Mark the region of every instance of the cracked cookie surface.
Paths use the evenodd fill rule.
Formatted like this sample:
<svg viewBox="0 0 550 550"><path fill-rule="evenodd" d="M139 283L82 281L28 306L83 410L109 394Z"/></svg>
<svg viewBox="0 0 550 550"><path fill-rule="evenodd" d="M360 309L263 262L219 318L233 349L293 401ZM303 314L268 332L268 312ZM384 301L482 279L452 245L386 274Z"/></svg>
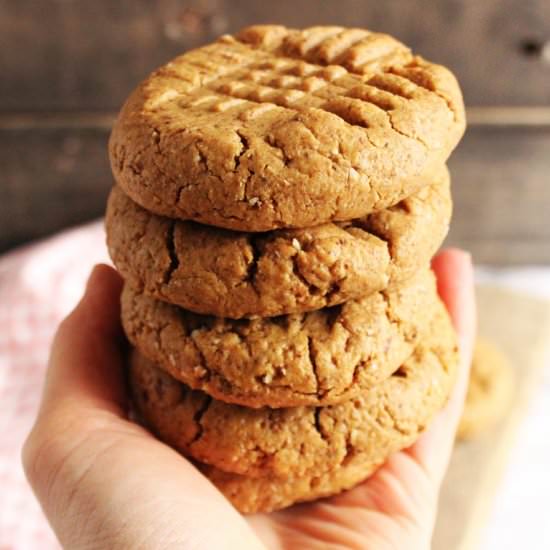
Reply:
<svg viewBox="0 0 550 550"><path fill-rule="evenodd" d="M112 132L109 149L113 173L119 185L135 201L154 213L242 231L264 231L285 227L309 227L327 222L354 219L396 203L419 189L434 168L444 163L463 133L465 125L463 102L458 85L450 71L412 54L408 48L388 35L338 27L313 27L299 31L279 26L254 26L183 55L157 70L134 91L123 107Z"/></svg>
<svg viewBox="0 0 550 550"><path fill-rule="evenodd" d="M128 198L118 186L113 189L109 199L106 217L107 243L114 263L123 276L133 287L146 294L198 313L233 318L258 316L265 317L315 310L365 296L407 279L420 269L426 267L447 233L452 209L448 171L443 167L434 175L431 183L396 205L350 222L326 224L307 229L278 230L266 233L242 233L201 225L194 222L173 220L150 213Z"/></svg>
<svg viewBox="0 0 550 550"><path fill-rule="evenodd" d="M410 354L426 329L438 302L435 279L431 271L425 270L391 290L378 292L359 300L351 300L340 305L311 312L263 319L230 320L199 315L144 295L125 285L121 298L123 326L129 339L142 353L176 378L195 389L203 390L217 399L250 407L285 407L336 403L354 396L389 376Z"/></svg>
<svg viewBox="0 0 550 550"><path fill-rule="evenodd" d="M171 377L135 351L131 361L130 377L134 401L145 422L166 442L190 457L227 473L212 474L214 481L220 481L222 490L236 485L239 493L256 487L254 502L244 505L246 511L284 506L288 501L267 504L261 499L293 499L315 498L341 488L334 478L349 480L349 469L353 474L354 483L365 477L390 454L411 444L446 401L453 381L458 355L455 334L443 305L439 303L430 324L430 330L396 372L375 386L352 399L337 405L322 407L302 407L283 409L251 409L214 400L202 392L194 391ZM285 487L286 494L278 494L278 487Z"/></svg>
<svg viewBox="0 0 550 550"><path fill-rule="evenodd" d="M488 431L505 413L512 398L514 390L514 377L512 368L508 360L494 344L482 338L478 338L475 345L466 400L457 435L458 439L469 439L477 437Z"/></svg>

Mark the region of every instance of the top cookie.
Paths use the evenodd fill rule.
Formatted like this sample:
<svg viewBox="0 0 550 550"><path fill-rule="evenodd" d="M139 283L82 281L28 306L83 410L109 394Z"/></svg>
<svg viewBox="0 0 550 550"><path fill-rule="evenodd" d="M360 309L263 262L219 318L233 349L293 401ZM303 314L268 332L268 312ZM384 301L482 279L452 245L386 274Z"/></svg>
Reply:
<svg viewBox="0 0 550 550"><path fill-rule="evenodd" d="M134 91L122 109L110 138L111 165L117 182L131 198L154 213L244 231L262 231L284 227L306 227L330 221L349 220L386 207L418 190L435 167L444 162L462 135L465 124L462 97L454 76L445 68L413 55L407 47L389 36L358 29L335 27L312 27L301 31L278 26L254 26L183 55L157 70Z"/></svg>

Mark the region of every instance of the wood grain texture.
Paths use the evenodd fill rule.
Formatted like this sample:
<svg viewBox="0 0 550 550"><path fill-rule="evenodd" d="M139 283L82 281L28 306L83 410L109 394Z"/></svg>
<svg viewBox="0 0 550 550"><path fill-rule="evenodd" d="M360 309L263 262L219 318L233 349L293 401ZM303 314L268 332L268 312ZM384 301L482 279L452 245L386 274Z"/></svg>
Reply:
<svg viewBox="0 0 550 550"><path fill-rule="evenodd" d="M0 78L0 105L3 110L35 111L44 110L117 110L131 89L152 70L184 50L197 46L213 38L225 29L213 24L210 32L205 32L197 14L209 13L219 8L217 2L174 2L142 0L124 0L113 2L109 0L71 1L0 0L0 72L10 78Z"/></svg>
<svg viewBox="0 0 550 550"><path fill-rule="evenodd" d="M455 206L451 232L447 243L461 246L472 251L477 262L494 264L550 263L550 225L547 214L550 205L550 128L530 128L474 127L469 130L450 161Z"/></svg>
<svg viewBox="0 0 550 550"><path fill-rule="evenodd" d="M361 0L280 0L276 2L260 2L252 0L119 0L69 1L0 0L0 99L1 110L117 110L132 87L155 67L181 52L211 40L220 33L231 32L251 23L274 22L295 26L329 23L365 27L393 34L430 59L446 64L455 71L464 89L467 103L473 105L547 105L550 101L550 62L543 59L542 44L550 39L550 3L546 0L484 0L445 0L365 2Z"/></svg>
<svg viewBox="0 0 550 550"><path fill-rule="evenodd" d="M107 157L107 132L103 130L71 129L35 129L16 131L0 131L0 190L2 198L0 202L0 250L6 250L18 244L51 234L57 230L95 218L101 215L105 207L106 198L112 182Z"/></svg>
<svg viewBox="0 0 550 550"><path fill-rule="evenodd" d="M455 206L452 228L448 243L471 249L477 262L494 264L550 263L550 226L547 213L550 206L550 128L522 128L474 127L469 130L450 162ZM0 131L0 187L3 199L0 203L0 249L4 250L31 239L49 234L61 228L97 217L102 215L108 190L112 181L106 151L108 129L44 128Z"/></svg>

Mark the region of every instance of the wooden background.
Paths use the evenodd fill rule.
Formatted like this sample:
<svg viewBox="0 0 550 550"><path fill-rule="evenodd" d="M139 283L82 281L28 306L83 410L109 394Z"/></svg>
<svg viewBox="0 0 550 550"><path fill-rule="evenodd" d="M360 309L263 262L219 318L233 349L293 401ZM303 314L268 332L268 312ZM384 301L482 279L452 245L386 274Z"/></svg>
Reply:
<svg viewBox="0 0 550 550"><path fill-rule="evenodd" d="M393 0L378 1L350 0L117 0L0 0L0 251L101 215L111 181L105 146L114 115L131 89L153 68L186 49L205 43L217 35L254 22L276 22L297 26L325 23L362 26L396 35L426 57L452 67L464 89L470 125L467 135L451 160L456 208L450 242L471 248L477 261L497 264L550 263L550 2L546 0Z"/></svg>

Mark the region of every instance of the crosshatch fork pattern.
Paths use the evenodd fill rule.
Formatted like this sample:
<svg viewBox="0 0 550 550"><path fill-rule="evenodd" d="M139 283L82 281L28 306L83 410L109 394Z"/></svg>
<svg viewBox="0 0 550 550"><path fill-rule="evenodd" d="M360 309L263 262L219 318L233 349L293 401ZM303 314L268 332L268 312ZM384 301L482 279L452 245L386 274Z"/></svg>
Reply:
<svg viewBox="0 0 550 550"><path fill-rule="evenodd" d="M407 137L418 140L428 148L441 145L427 142L420 133L402 130L392 117L392 111L408 112L409 120L423 100L438 101L439 112L450 111L453 118L457 117L456 108L450 100L428 86L425 71L408 49L387 35L373 33L360 29L343 29L336 27L323 32L319 31L301 40L295 38L286 42L276 51L255 50L254 54L260 57L260 61L245 63L246 58L241 52L242 44L231 37L225 37L220 40L226 47L221 51L217 48L208 59L195 60L192 53L185 55L185 63L202 72L198 86L187 87L181 91L165 91L151 101L154 107L159 107L165 102L176 102L181 109L216 112L230 112L244 121L253 120L278 108L299 111L315 108L337 115L347 123L366 128L373 126L389 127ZM177 60L170 68L167 76L181 78ZM237 65L232 71L232 63Z"/></svg>
<svg viewBox="0 0 550 550"><path fill-rule="evenodd" d="M337 27L313 28L299 31L276 26L255 26L183 55L153 73L129 98L113 130L110 149L114 177L129 197L154 213L242 231L262 231L285 227L307 227L331 221L344 221L386 208L420 189L443 164L465 130L461 93L450 71L413 55L409 49L387 35Z"/></svg>

